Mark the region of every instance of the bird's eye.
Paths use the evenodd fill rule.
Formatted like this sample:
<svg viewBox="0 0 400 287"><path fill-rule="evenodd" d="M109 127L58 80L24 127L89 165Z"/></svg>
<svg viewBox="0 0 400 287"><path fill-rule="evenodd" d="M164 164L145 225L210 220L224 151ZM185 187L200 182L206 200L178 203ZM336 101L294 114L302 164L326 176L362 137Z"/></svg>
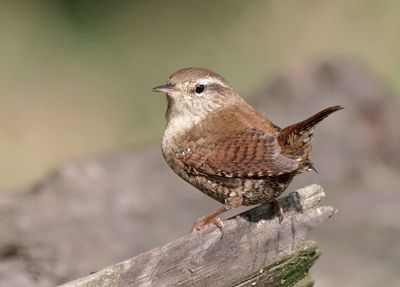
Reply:
<svg viewBox="0 0 400 287"><path fill-rule="evenodd" d="M196 94L200 94L205 90L205 86L204 84L200 84L196 86L195 89Z"/></svg>

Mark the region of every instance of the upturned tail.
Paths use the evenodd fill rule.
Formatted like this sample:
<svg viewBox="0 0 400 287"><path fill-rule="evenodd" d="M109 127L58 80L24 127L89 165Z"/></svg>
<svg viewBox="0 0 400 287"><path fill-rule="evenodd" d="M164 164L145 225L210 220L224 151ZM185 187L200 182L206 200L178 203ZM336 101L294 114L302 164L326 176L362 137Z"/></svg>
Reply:
<svg viewBox="0 0 400 287"><path fill-rule="evenodd" d="M289 157L297 159L299 162L299 172L303 172L309 170L314 170L316 171L308 157L311 150L311 144L313 137L314 127L321 121L327 117L331 114L344 108L341 106L333 106L325 109L321 111L307 119L284 128L279 132L278 137L279 144L281 145L282 150L282 154L286 155Z"/></svg>

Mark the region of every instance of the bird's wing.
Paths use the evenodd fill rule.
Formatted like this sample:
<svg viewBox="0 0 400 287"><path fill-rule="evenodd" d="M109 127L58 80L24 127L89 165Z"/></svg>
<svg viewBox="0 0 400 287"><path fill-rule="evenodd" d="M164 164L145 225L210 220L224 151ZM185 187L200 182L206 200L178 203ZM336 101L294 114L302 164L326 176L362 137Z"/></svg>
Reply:
<svg viewBox="0 0 400 287"><path fill-rule="evenodd" d="M228 178L240 177L243 178L259 178L267 176L274 176L294 171L298 168L298 164L296 160L286 157L280 153L281 149L275 136L257 129L248 129L243 132L233 135L218 142L211 147L206 145L195 148L182 159L183 163L195 174L202 174L208 176Z"/></svg>

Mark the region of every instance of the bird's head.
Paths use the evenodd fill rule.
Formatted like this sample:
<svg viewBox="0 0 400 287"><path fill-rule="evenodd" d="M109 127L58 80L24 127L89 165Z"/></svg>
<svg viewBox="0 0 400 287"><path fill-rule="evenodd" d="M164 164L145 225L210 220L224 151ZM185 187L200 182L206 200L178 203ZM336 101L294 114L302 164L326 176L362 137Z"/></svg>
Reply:
<svg viewBox="0 0 400 287"><path fill-rule="evenodd" d="M201 68L195 68L191 67L182 69L177 71L170 76L168 82L164 85L158 86L152 89L152 91L165 93L167 95L168 105L166 116L168 121L175 117L194 118L200 119L205 117L211 112L217 111L236 103L242 100L234 91L225 79L213 72L209 70Z"/></svg>

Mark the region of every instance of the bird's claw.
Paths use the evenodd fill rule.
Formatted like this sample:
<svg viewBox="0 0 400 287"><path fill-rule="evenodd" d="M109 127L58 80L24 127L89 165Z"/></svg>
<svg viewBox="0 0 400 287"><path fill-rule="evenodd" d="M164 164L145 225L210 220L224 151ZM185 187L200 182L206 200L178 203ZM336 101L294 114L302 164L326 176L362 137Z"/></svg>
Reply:
<svg viewBox="0 0 400 287"><path fill-rule="evenodd" d="M194 234L204 229L207 225L212 224L219 228L221 232L221 234L220 239L222 239L224 237L225 233L225 229L223 221L218 217L209 218L205 217L202 217L200 218L194 222L191 232L191 234Z"/></svg>
<svg viewBox="0 0 400 287"><path fill-rule="evenodd" d="M276 199L275 198L272 202L276 211L277 216L279 221L279 224L281 224L284 218L284 214L283 209L281 202Z"/></svg>

